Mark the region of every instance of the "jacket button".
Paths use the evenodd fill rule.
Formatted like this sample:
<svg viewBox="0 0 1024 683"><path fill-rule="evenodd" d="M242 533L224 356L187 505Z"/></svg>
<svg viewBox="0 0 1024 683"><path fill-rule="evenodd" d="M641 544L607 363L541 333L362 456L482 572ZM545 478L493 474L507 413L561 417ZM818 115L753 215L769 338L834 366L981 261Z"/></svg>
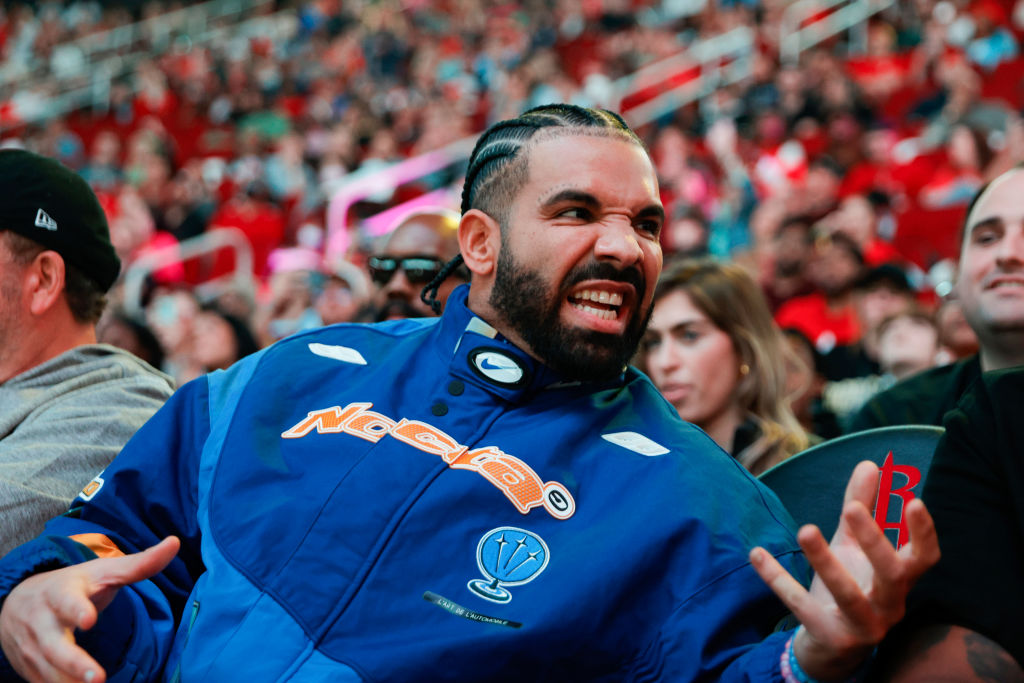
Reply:
<svg viewBox="0 0 1024 683"><path fill-rule="evenodd" d="M453 396L459 396L463 394L465 387L463 382L459 380L452 380L448 385L448 392Z"/></svg>
<svg viewBox="0 0 1024 683"><path fill-rule="evenodd" d="M446 415L448 412L448 406L441 402L437 402L431 407L431 411L433 415L440 417Z"/></svg>

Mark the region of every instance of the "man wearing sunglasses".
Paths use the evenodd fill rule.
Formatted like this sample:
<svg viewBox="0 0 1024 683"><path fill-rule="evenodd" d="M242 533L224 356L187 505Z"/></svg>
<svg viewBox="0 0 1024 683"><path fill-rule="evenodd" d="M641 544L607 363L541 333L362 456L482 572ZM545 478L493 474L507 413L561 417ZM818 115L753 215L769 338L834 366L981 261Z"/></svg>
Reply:
<svg viewBox="0 0 1024 683"><path fill-rule="evenodd" d="M368 261L368 269L374 285L374 319L378 321L416 317L432 317L436 315L420 298L420 292L440 271L444 264L459 253L457 234L459 218L456 213L445 209L427 209L413 213L403 218ZM458 269L440 288L437 299L443 304L454 287L468 280L463 269Z"/></svg>

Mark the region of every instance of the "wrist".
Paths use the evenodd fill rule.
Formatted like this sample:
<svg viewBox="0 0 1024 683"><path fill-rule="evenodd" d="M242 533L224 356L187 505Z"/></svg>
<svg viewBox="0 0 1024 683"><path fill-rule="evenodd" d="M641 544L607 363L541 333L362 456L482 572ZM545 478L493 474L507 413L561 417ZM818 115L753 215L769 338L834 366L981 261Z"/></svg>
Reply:
<svg viewBox="0 0 1024 683"><path fill-rule="evenodd" d="M834 649L826 646L810 635L801 625L787 643L783 656L787 661L790 677L786 677L786 670L782 669L786 683L818 683L840 681L856 681L870 656L873 648L869 647L858 647L843 653L836 653Z"/></svg>

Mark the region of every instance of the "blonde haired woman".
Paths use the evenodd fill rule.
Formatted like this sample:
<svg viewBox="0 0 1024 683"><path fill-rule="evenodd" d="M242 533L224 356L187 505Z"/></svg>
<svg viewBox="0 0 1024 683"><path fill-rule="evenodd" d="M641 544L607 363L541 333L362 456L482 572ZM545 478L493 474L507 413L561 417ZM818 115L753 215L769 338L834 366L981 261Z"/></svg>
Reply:
<svg viewBox="0 0 1024 683"><path fill-rule="evenodd" d="M657 284L653 314L641 348L640 365L646 369L654 383L683 419L698 425L752 473L758 474L808 445L808 438L790 409L785 392L786 360L793 354L773 319L759 286L741 266L704 259L682 261L667 268Z"/></svg>

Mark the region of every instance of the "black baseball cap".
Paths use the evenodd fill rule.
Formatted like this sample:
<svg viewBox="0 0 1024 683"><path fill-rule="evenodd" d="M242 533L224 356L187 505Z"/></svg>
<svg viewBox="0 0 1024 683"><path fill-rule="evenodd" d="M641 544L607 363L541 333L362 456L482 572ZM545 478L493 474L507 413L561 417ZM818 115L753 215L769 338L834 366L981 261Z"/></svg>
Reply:
<svg viewBox="0 0 1024 683"><path fill-rule="evenodd" d="M855 285L855 290L868 291L884 287L899 293L913 293L913 287L904 269L895 263L884 263L867 271Z"/></svg>
<svg viewBox="0 0 1024 683"><path fill-rule="evenodd" d="M65 261L73 265L106 292L113 285L120 271L120 261L112 245L105 215L94 193L83 178L56 160L20 149L0 149L0 196L5 197L0 204L0 230L9 230L60 254Z"/></svg>

